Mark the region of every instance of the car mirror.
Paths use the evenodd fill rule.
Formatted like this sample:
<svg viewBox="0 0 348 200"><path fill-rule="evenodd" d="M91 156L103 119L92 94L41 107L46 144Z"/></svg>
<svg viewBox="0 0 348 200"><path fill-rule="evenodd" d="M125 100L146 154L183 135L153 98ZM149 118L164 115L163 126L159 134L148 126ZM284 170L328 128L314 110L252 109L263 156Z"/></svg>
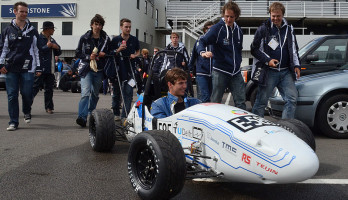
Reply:
<svg viewBox="0 0 348 200"><path fill-rule="evenodd" d="M318 61L319 59L319 58L318 54L310 54L312 55L308 55L306 58L306 61L309 62L314 61Z"/></svg>

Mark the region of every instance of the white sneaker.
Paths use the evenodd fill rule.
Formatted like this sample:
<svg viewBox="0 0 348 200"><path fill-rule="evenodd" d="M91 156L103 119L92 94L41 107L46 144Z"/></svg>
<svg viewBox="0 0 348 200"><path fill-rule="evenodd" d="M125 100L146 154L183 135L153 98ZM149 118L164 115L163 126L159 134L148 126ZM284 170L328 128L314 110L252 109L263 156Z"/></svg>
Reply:
<svg viewBox="0 0 348 200"><path fill-rule="evenodd" d="M7 131L13 131L17 129L15 125L16 124L10 124L8 128L7 127Z"/></svg>
<svg viewBox="0 0 348 200"><path fill-rule="evenodd" d="M119 116L114 116L114 120L116 121L120 121L121 119L121 117Z"/></svg>
<svg viewBox="0 0 348 200"><path fill-rule="evenodd" d="M25 123L30 123L31 121L31 114L26 114L25 113L24 118Z"/></svg>

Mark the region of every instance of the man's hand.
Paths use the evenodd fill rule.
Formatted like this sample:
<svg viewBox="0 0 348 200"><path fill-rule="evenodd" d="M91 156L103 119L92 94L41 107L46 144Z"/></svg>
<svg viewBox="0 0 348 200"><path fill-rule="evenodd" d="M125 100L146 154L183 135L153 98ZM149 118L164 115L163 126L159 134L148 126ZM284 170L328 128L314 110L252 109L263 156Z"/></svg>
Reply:
<svg viewBox="0 0 348 200"><path fill-rule="evenodd" d="M275 59L273 59L269 61L268 65L271 67L276 68L279 63L279 61Z"/></svg>
<svg viewBox="0 0 348 200"><path fill-rule="evenodd" d="M137 56L135 54L131 54L130 57L132 59L136 58Z"/></svg>
<svg viewBox="0 0 348 200"><path fill-rule="evenodd" d="M106 55L105 52L99 52L99 57L104 57Z"/></svg>
<svg viewBox="0 0 348 200"><path fill-rule="evenodd" d="M210 51L208 51L203 53L200 55L204 58L212 58L213 57L213 53Z"/></svg>
<svg viewBox="0 0 348 200"><path fill-rule="evenodd" d="M295 70L297 81L300 77L300 69L299 68L295 68Z"/></svg>
<svg viewBox="0 0 348 200"><path fill-rule="evenodd" d="M125 44L121 44L117 50L116 53L120 53L119 52L126 49L127 47L128 46L124 43Z"/></svg>
<svg viewBox="0 0 348 200"><path fill-rule="evenodd" d="M92 53L90 56L90 60L95 60L97 55L96 53Z"/></svg>
<svg viewBox="0 0 348 200"><path fill-rule="evenodd" d="M36 72L36 76L38 77L41 76L42 72Z"/></svg>
<svg viewBox="0 0 348 200"><path fill-rule="evenodd" d="M4 67L3 66L0 70L0 71L2 74L6 74L7 72L6 68Z"/></svg>
<svg viewBox="0 0 348 200"><path fill-rule="evenodd" d="M182 62L182 66L186 66L186 62Z"/></svg>

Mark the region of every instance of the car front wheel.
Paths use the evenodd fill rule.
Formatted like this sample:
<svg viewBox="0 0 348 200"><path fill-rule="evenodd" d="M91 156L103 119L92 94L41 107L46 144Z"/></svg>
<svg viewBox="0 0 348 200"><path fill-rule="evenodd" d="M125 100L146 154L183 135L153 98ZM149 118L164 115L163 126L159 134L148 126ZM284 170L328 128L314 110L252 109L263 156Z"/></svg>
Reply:
<svg viewBox="0 0 348 200"><path fill-rule="evenodd" d="M329 98L323 102L319 109L317 117L317 124L322 133L329 137L334 138L348 138L348 95L344 94L339 94L341 95L336 95Z"/></svg>

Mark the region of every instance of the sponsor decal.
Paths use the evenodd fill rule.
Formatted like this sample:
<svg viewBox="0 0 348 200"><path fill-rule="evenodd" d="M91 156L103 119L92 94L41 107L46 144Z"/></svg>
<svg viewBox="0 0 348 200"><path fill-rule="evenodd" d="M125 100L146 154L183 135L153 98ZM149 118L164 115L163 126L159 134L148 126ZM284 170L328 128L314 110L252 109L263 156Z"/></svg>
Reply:
<svg viewBox="0 0 348 200"><path fill-rule="evenodd" d="M231 110L232 114L239 115L247 115L248 113L242 110L232 110L232 112Z"/></svg>
<svg viewBox="0 0 348 200"><path fill-rule="evenodd" d="M246 155L248 154L243 153L242 157L242 161L247 164L250 165L251 161L251 156Z"/></svg>
<svg viewBox="0 0 348 200"><path fill-rule="evenodd" d="M228 144L224 142L222 142L222 148L226 150L228 151L226 152L235 153L233 154L237 153L237 149L229 144Z"/></svg>
<svg viewBox="0 0 348 200"><path fill-rule="evenodd" d="M186 130L183 128L177 128L178 132L178 134L182 134L183 136L192 137L190 138L201 139L203 136L203 129L202 129L198 127L194 127L193 126L192 131L188 130Z"/></svg>
<svg viewBox="0 0 348 200"><path fill-rule="evenodd" d="M172 126L172 124L171 123L167 123L159 122L158 126L158 130L161 130L170 131L170 129Z"/></svg>
<svg viewBox="0 0 348 200"><path fill-rule="evenodd" d="M257 128L264 126L278 126L278 125L272 122L258 116L241 116L236 118L235 118L228 121L227 122L236 128L242 131L242 132L246 132L251 130Z"/></svg>
<svg viewBox="0 0 348 200"><path fill-rule="evenodd" d="M259 162L256 162L258 167L262 168L264 171L277 175L278 175L278 171L275 170Z"/></svg>
<svg viewBox="0 0 348 200"><path fill-rule="evenodd" d="M219 141L218 141L214 138L211 136L211 133L207 133L207 138L211 140L211 141L217 145L219 145Z"/></svg>

